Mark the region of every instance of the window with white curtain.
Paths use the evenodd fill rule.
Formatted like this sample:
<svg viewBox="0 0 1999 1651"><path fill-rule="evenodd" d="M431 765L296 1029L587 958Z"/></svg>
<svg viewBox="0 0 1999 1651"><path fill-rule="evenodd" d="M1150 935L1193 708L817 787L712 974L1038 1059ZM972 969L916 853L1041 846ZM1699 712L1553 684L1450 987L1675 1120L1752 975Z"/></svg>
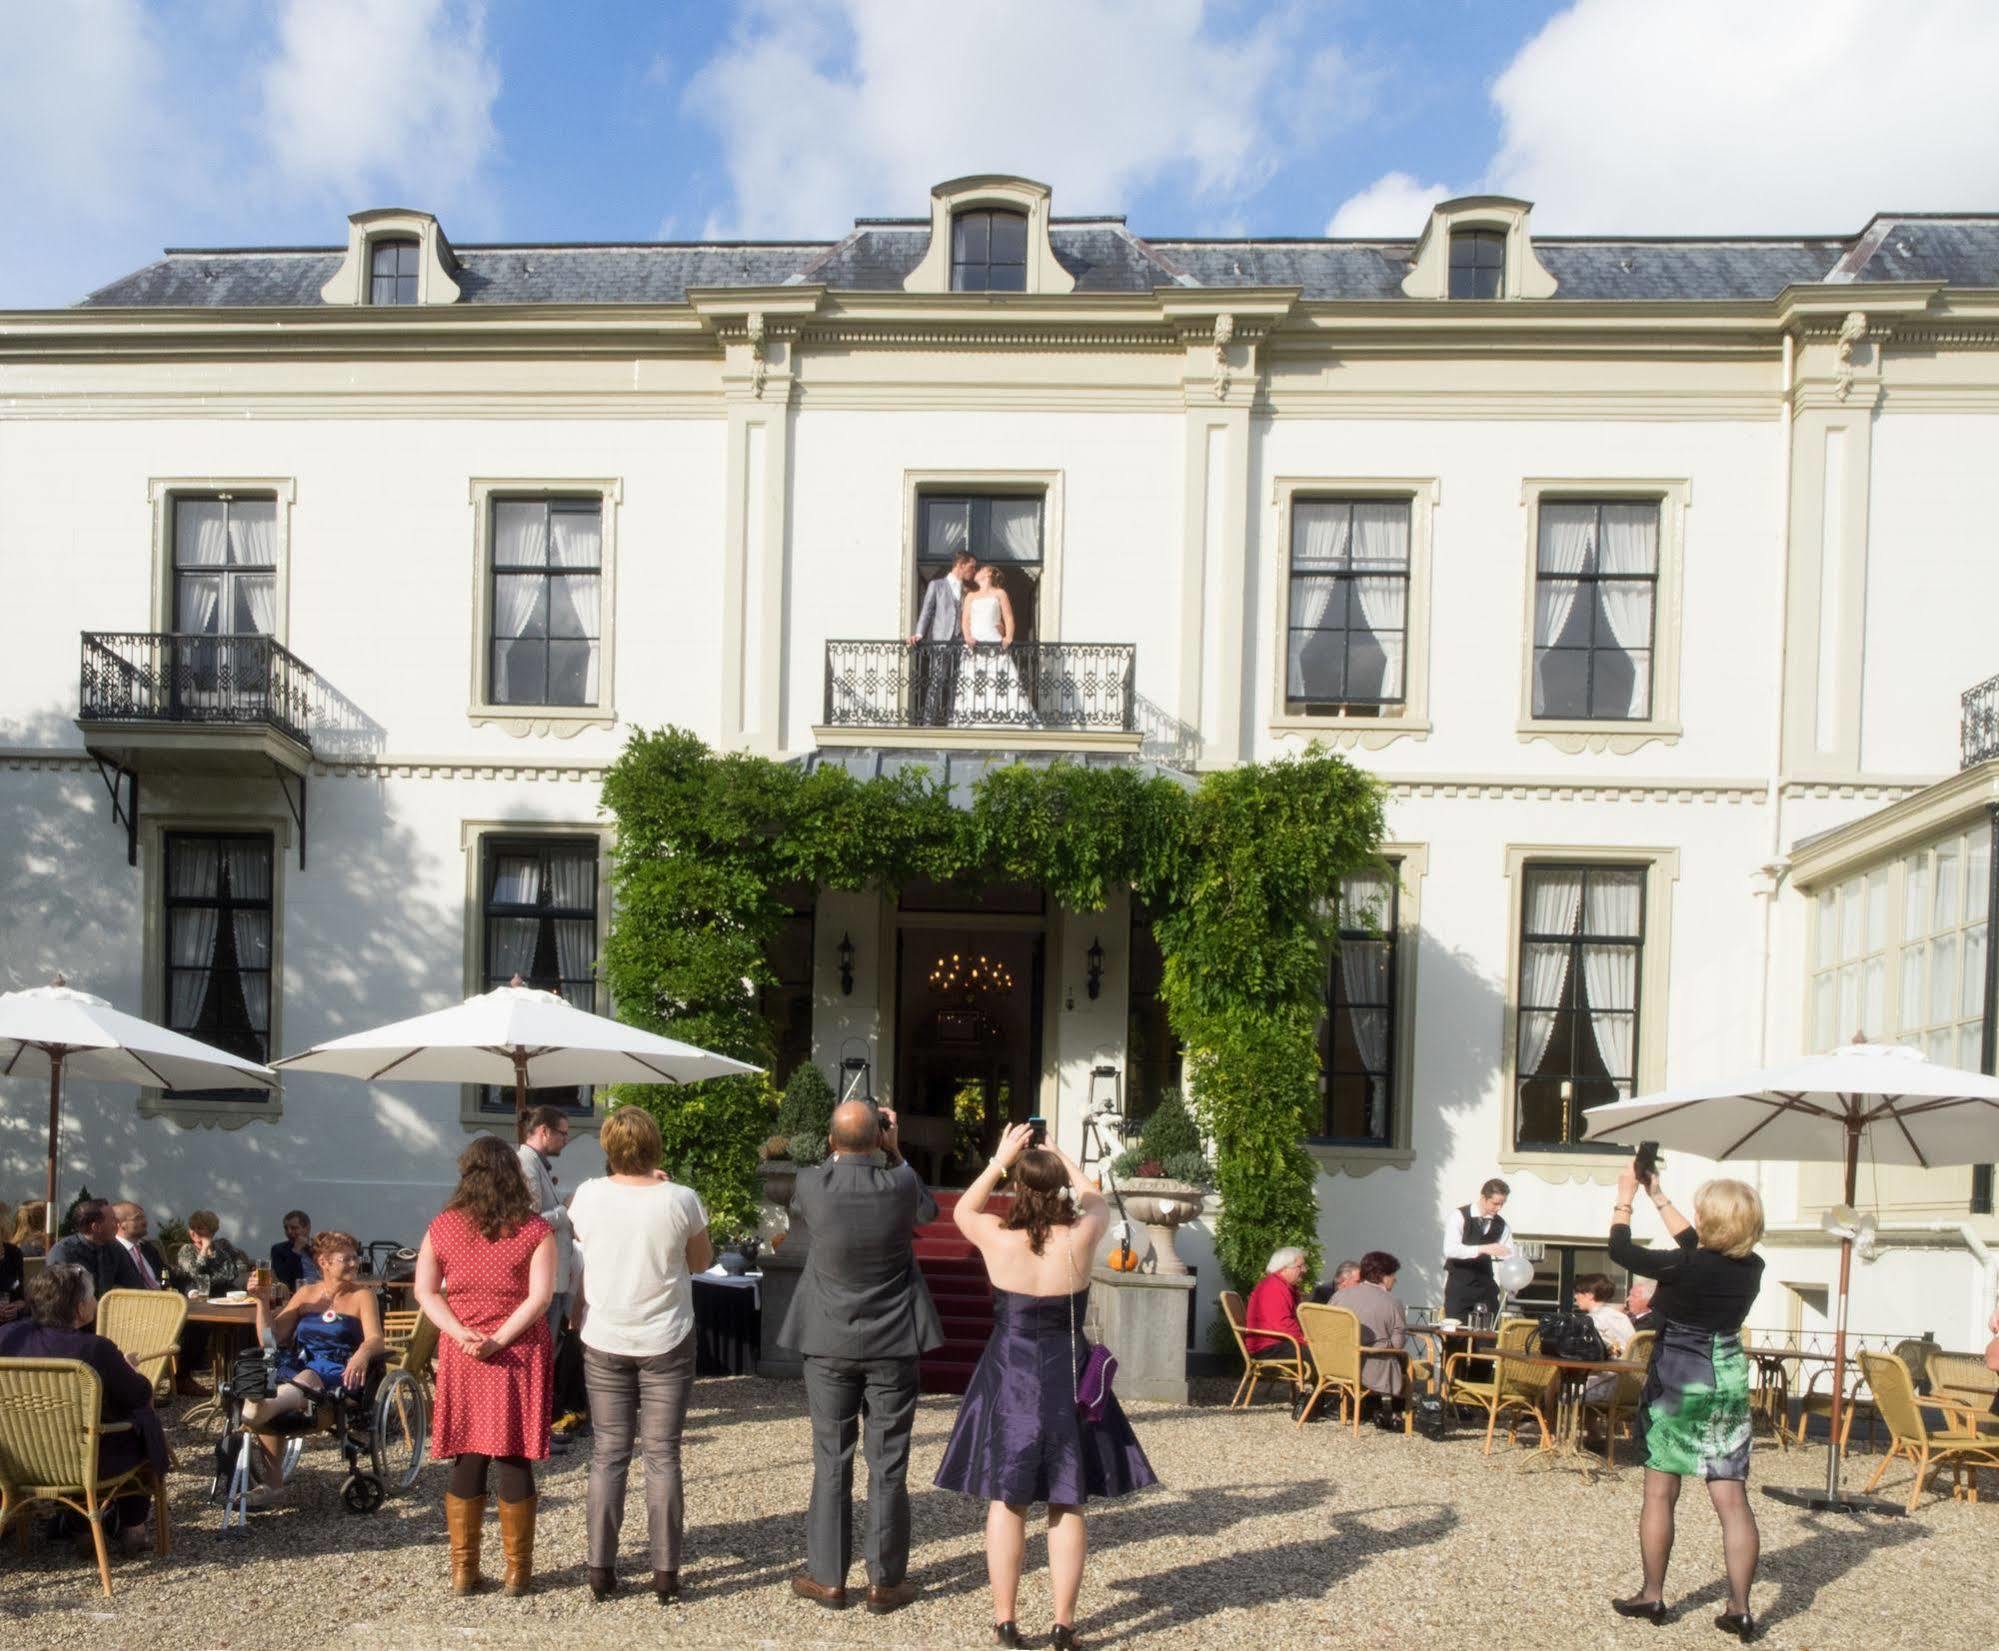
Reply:
<svg viewBox="0 0 1999 1651"><path fill-rule="evenodd" d="M962 550L1001 570L1014 618L1016 646L1037 640L1038 587L1044 560L1044 500L1040 494L985 495L926 493L920 495L914 590L910 614L917 614L929 583L949 572L955 555Z"/></svg>
<svg viewBox="0 0 1999 1651"><path fill-rule="evenodd" d="M1639 1062L1638 1035L1645 924L1646 866L1603 864L1570 865L1535 862L1524 867L1518 980L1516 1132L1520 1148L1580 1146L1585 1108L1632 1096Z"/></svg>
<svg viewBox="0 0 1999 1651"><path fill-rule="evenodd" d="M1654 642L1660 562L1660 506L1657 500L1542 500L1538 516L1532 676L1532 714L1536 719L1642 721L1652 716Z"/></svg>
<svg viewBox="0 0 1999 1651"><path fill-rule="evenodd" d="M1396 1077L1397 959L1400 893L1399 861L1383 869L1354 874L1342 880L1337 900L1338 941L1330 960L1320 1032L1322 1107L1315 1140L1348 1144L1389 1147L1395 1140L1394 1098Z"/></svg>
<svg viewBox="0 0 1999 1651"><path fill-rule="evenodd" d="M178 495L174 500L172 536L173 597L171 625L176 634L202 637L276 634L276 499L271 496L208 496Z"/></svg>
<svg viewBox="0 0 1999 1651"><path fill-rule="evenodd" d="M599 1009L597 980L599 841L595 838L487 838L482 840L481 868L484 986L488 991L518 978L526 984L559 994L575 1007L591 1013ZM531 1090L528 1104L551 1104L586 1113L593 1105L589 1086ZM516 1104L512 1091L489 1087L481 1091L480 1110L512 1115Z"/></svg>
<svg viewBox="0 0 1999 1651"><path fill-rule="evenodd" d="M370 303L374 305L412 305L417 302L420 260L419 242L412 238L379 238L372 243L370 255Z"/></svg>
<svg viewBox="0 0 1999 1651"><path fill-rule="evenodd" d="M489 696L492 704L590 707L600 704L599 662L602 631L602 500L594 498L494 499L492 506Z"/></svg>
<svg viewBox="0 0 1999 1651"><path fill-rule="evenodd" d="M273 981L273 847L270 833L169 833L164 834L165 1024L171 1029L259 1063L268 1061ZM261 1102L265 1098L259 1091L222 1089L203 1093L216 1099Z"/></svg>
<svg viewBox="0 0 1999 1651"><path fill-rule="evenodd" d="M1861 1034L1873 1041L1884 1041L1888 1033L1889 964L1895 945L1892 867L1883 866L1819 892L1811 999L1815 1039L1820 1049L1830 1049Z"/></svg>
<svg viewBox="0 0 1999 1651"><path fill-rule="evenodd" d="M1378 715L1405 702L1412 507L1407 499L1299 498L1292 503L1287 624L1286 711Z"/></svg>

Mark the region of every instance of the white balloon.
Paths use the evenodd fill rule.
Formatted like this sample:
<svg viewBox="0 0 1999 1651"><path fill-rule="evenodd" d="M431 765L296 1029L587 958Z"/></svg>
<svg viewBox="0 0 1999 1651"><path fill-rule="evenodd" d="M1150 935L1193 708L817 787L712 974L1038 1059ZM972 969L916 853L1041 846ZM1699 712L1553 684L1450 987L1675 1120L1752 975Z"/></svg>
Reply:
<svg viewBox="0 0 1999 1651"><path fill-rule="evenodd" d="M1517 1253L1496 1260L1494 1268L1494 1279L1501 1289L1508 1293L1518 1293L1530 1284L1534 1275L1533 1264L1524 1256Z"/></svg>

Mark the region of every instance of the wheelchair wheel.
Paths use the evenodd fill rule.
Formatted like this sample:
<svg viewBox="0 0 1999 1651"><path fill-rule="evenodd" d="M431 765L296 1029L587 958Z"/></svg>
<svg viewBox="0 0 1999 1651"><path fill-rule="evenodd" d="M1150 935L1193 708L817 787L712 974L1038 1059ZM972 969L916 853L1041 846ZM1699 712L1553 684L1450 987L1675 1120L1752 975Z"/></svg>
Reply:
<svg viewBox="0 0 1999 1651"><path fill-rule="evenodd" d="M399 1492L410 1490L416 1482L427 1455L429 1428L428 1404L422 1384L406 1370L392 1369L379 1384L373 1408L371 1443L372 1464L378 1485Z"/></svg>
<svg viewBox="0 0 1999 1651"><path fill-rule="evenodd" d="M386 1494L382 1482L372 1474L363 1473L350 1476L342 1486L341 1497L348 1510L355 1514L370 1514L382 1505Z"/></svg>

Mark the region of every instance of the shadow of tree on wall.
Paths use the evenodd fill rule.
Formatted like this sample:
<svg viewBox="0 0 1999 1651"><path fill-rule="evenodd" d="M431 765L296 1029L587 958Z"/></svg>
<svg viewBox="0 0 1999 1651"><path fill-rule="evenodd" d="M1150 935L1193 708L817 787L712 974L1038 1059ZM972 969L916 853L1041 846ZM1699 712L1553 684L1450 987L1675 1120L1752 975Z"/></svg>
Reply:
<svg viewBox="0 0 1999 1651"><path fill-rule="evenodd" d="M278 1212L301 1202L326 1226L392 1219L412 1238L463 1144L458 1087L431 1083L375 1088L332 1076L297 1074L285 1082L281 1118L223 1131L140 1117L135 1086L66 1083L59 1184L66 1199L83 1183L99 1194L148 1200L155 1222L206 1204L245 1248L275 1239ZM394 814L385 780L318 772L308 788L309 855L301 871L295 841L280 870L283 971L279 1054L374 1024L446 1006L462 997L465 913L456 834L426 841ZM43 984L56 972L129 1013L142 1013L144 954L143 870L126 864L126 832L95 769L37 767L35 759L13 758L0 774L0 989ZM46 1087L12 1079L0 1087L0 1200L40 1195L46 1159ZM221 778L149 790L141 777L141 821L165 809L199 814L204 796L218 813L248 806L260 820L284 815L274 780ZM83 755L67 708L8 720L0 744L67 760ZM351 1216L308 1189L357 1182ZM187 1188L186 1196L161 1198L160 1187Z"/></svg>

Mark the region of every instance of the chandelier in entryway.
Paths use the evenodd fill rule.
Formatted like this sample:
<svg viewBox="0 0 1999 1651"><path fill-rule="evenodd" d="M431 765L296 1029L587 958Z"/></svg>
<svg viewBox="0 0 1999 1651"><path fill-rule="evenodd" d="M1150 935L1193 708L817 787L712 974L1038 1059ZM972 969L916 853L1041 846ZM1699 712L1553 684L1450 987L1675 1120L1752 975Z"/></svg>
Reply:
<svg viewBox="0 0 1999 1651"><path fill-rule="evenodd" d="M970 955L953 952L938 955L929 973L928 984L933 992L946 996L964 993L968 1001L975 994L1003 994L1012 990L1015 982L1011 971L1005 964L982 953Z"/></svg>

